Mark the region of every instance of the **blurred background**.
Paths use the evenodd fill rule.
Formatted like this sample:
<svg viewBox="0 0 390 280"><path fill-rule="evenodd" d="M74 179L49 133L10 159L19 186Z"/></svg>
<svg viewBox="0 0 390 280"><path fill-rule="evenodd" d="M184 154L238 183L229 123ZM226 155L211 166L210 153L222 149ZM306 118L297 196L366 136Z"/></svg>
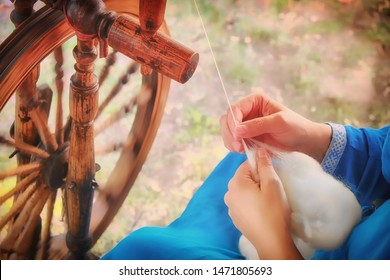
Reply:
<svg viewBox="0 0 390 280"><path fill-rule="evenodd" d="M329 121L357 126L380 127L390 122L390 0L303 0L299 1L285 0L197 0L200 10L230 101L234 103L244 96L254 92L264 92L306 117L321 122ZM163 119L153 146L132 190L114 221L93 249L94 253L99 256L114 246L118 241L137 228L148 225L163 226L168 224L180 215L193 194L227 152L219 133L219 117L226 112L228 106L200 20L192 0L168 0L165 18L173 38L200 53L200 62L192 78L184 85L172 82L170 92ZM13 9L9 0L1 0L0 5L0 42L14 29L9 21L9 12ZM13 111L11 107L0 115L0 132L8 131L9 125L4 125ZM0 169L8 164L8 155L0 150ZM74 62L70 61L67 70L71 75ZM43 79L53 80L54 76L44 75ZM104 172L99 172L99 176L104 176ZM8 182L0 182L0 187Z"/></svg>

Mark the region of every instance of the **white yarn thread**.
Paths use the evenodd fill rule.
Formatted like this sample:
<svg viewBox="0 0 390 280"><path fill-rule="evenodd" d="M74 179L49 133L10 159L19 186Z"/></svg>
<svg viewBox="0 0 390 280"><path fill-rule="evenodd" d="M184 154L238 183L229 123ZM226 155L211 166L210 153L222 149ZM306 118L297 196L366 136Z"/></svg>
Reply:
<svg viewBox="0 0 390 280"><path fill-rule="evenodd" d="M204 33L210 50L216 70L218 74L224 94L228 104L230 112L231 112L233 120L236 126L238 125L238 122L234 114L230 100L226 90L224 82L217 63L216 58L213 51L204 22L197 4L196 0L194 0L194 2L198 15L199 16ZM242 143L244 148L245 153L248 159L248 162L251 168L253 177L256 181L258 181L258 177L257 170L256 161L255 154L256 156L256 151L253 147L249 147L245 141L246 140L242 139Z"/></svg>
<svg viewBox="0 0 390 280"><path fill-rule="evenodd" d="M219 68L214 54L213 49L210 42L207 31L205 26L197 4L196 0L194 0L194 2L198 15L200 19L201 23L206 39L208 43L209 48L211 52L214 63L220 80L222 88L230 110L232 114L236 127L238 123L233 112L231 104L225 87Z"/></svg>

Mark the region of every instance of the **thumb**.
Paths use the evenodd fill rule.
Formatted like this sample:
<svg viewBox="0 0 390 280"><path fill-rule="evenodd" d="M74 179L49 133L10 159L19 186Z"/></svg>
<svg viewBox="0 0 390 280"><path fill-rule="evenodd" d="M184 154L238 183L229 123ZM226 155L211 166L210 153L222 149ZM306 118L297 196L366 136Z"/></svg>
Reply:
<svg viewBox="0 0 390 280"><path fill-rule="evenodd" d="M262 147L257 151L256 155L257 167L257 171L259 175L260 185L261 185L263 189L264 186L266 189L271 182L279 181L279 178L276 173L272 164L272 160L270 155L268 151L264 148Z"/></svg>

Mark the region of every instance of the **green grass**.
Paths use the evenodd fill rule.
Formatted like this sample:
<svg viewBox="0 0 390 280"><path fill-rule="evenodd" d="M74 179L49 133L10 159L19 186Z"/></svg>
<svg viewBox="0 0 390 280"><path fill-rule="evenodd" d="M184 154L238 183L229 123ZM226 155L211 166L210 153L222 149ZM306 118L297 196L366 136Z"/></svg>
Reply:
<svg viewBox="0 0 390 280"><path fill-rule="evenodd" d="M371 105L369 109L368 116L368 125L374 127L381 127L389 124L390 122L390 109L389 109L387 100L384 100L384 98L379 98L381 99L376 99Z"/></svg>
<svg viewBox="0 0 390 280"><path fill-rule="evenodd" d="M255 68L250 65L249 60L245 59L248 57L243 54L241 59L235 59L231 61L228 63L227 68L227 76L232 80L239 83L252 85L259 77L259 68ZM253 61L254 64L257 61Z"/></svg>
<svg viewBox="0 0 390 280"><path fill-rule="evenodd" d="M319 109L318 114L323 116L322 118L327 120L331 119L334 122L343 124L349 121L356 120L359 115L359 109L356 104L349 101L344 98L338 97L333 97L323 101L322 104L323 104Z"/></svg>
<svg viewBox="0 0 390 280"><path fill-rule="evenodd" d="M233 30L237 36L243 36L248 37L255 41L259 41L267 43L277 39L280 31L275 28L268 27L261 24L259 17L251 16L245 16L247 17L242 17L236 20L233 26Z"/></svg>
<svg viewBox="0 0 390 280"><path fill-rule="evenodd" d="M352 67L356 66L358 62L359 62L365 58L372 55L373 53L372 48L368 48L368 46L366 45L354 45L343 53L342 60L342 65L346 67Z"/></svg>
<svg viewBox="0 0 390 280"><path fill-rule="evenodd" d="M185 125L185 127L183 131L177 135L177 141L180 143L188 143L192 142L194 138L201 138L207 135L219 135L219 125L218 120L202 112L197 108L193 106L187 106L184 110L184 114L183 114Z"/></svg>
<svg viewBox="0 0 390 280"><path fill-rule="evenodd" d="M385 47L390 48L390 27L384 23L380 23L372 29L366 30L364 33L366 37L370 40L375 42L379 42L385 46Z"/></svg>
<svg viewBox="0 0 390 280"><path fill-rule="evenodd" d="M333 33L337 33L344 29L344 24L340 22L332 20L324 20L312 24L307 26L305 29L305 33L308 34L320 34Z"/></svg>
<svg viewBox="0 0 390 280"><path fill-rule="evenodd" d="M292 1L290 0L276 0L272 1L273 8L275 9L277 13L280 13L286 10L291 5Z"/></svg>

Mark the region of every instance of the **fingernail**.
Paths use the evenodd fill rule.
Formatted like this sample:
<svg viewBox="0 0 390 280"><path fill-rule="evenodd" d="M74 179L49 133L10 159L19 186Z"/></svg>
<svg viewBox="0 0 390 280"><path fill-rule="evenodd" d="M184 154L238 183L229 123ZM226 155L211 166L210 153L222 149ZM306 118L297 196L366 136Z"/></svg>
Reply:
<svg viewBox="0 0 390 280"><path fill-rule="evenodd" d="M235 129L235 133L238 134L242 134L247 132L248 130L246 126L242 125L238 125Z"/></svg>
<svg viewBox="0 0 390 280"><path fill-rule="evenodd" d="M241 143L237 142L233 142L232 145L234 149L236 152L240 152L241 148Z"/></svg>
<svg viewBox="0 0 390 280"><path fill-rule="evenodd" d="M259 158L269 158L269 155L266 149L264 148L260 148L257 152L258 159Z"/></svg>

